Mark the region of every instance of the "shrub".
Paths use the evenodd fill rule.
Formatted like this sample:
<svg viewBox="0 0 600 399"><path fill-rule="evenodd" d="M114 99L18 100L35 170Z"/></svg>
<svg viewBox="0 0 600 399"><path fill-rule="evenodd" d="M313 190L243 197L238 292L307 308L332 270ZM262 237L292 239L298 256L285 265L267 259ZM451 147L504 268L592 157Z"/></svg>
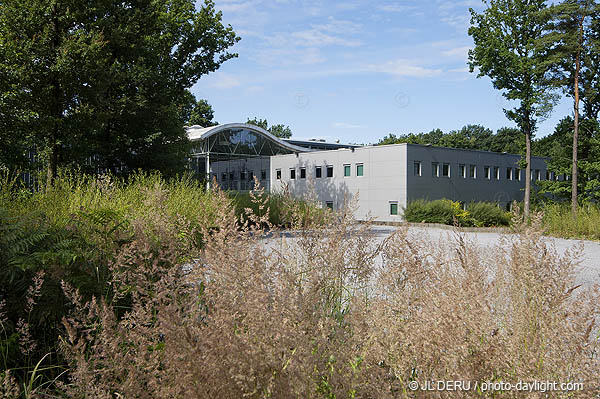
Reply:
<svg viewBox="0 0 600 399"><path fill-rule="evenodd" d="M459 202L455 202L445 199L432 201L420 200L414 201L408 204L404 211L404 219L409 222L422 223L437 223L451 225L457 224L461 226L472 226L474 222L467 211L462 210L462 206Z"/></svg>
<svg viewBox="0 0 600 399"><path fill-rule="evenodd" d="M477 202L475 203L469 203L467 207L470 217L474 220L474 224L479 227L498 226L508 226L511 221L511 212L505 212L499 208L497 204L482 202Z"/></svg>

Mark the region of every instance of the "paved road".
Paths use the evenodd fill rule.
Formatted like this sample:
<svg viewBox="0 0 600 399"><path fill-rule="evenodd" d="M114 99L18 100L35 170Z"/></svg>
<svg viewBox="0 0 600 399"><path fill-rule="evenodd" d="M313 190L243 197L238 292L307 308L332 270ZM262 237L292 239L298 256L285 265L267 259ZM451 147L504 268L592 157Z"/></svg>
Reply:
<svg viewBox="0 0 600 399"><path fill-rule="evenodd" d="M541 238L550 246L554 246L557 252L562 255L568 249L572 248L578 244L583 243L584 249L578 273L578 282L583 283L600 282L600 242L579 240L574 240L549 237ZM429 227L411 226L408 233L422 239L429 240L435 243L443 243L448 241L453 234L452 230L445 229L434 227ZM506 234L493 232L465 232L466 238L476 244L483 250L487 248L491 249L498 244L499 239ZM381 241L392 233L397 230L397 227L383 226L373 226L372 231L377 241ZM272 237L266 247L270 247L276 245L277 239ZM289 240L294 241L293 236L285 233Z"/></svg>

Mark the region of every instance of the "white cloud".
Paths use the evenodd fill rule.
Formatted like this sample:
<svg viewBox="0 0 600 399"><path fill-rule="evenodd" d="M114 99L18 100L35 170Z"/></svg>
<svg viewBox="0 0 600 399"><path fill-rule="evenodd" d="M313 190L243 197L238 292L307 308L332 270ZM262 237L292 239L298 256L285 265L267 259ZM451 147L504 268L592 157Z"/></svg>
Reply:
<svg viewBox="0 0 600 399"><path fill-rule="evenodd" d="M333 123L332 126L333 128L348 129L361 129L366 127L359 125L349 123L341 122L335 122L337 123Z"/></svg>
<svg viewBox="0 0 600 399"><path fill-rule="evenodd" d="M376 72L386 73L398 77L403 77L426 78L441 75L443 71L440 69L433 69L418 65L413 61L405 59L397 59L399 60L392 61L379 65L371 65L370 69Z"/></svg>
<svg viewBox="0 0 600 399"><path fill-rule="evenodd" d="M377 6L378 11L391 12L403 13L405 12L414 10L418 7L414 6L411 6L395 4L388 4L384 5Z"/></svg>
<svg viewBox="0 0 600 399"><path fill-rule="evenodd" d="M241 82L236 76L222 72L217 72L213 77L213 82L210 83L210 86L219 89L230 89L241 86Z"/></svg>
<svg viewBox="0 0 600 399"><path fill-rule="evenodd" d="M446 50L442 52L443 55L449 57L455 57L464 58L466 59L468 55L468 51L470 50L470 46L460 46L462 47L457 47Z"/></svg>

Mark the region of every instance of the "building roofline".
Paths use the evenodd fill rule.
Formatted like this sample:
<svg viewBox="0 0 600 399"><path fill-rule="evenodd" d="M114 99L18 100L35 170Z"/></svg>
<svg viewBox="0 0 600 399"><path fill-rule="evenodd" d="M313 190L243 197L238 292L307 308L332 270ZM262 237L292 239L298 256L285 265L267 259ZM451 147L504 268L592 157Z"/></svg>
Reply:
<svg viewBox="0 0 600 399"><path fill-rule="evenodd" d="M245 123L229 123L205 128L197 125L186 127L186 132L190 141L197 141L204 140L224 130L231 129L247 129L259 134L272 141L293 152L309 152L309 149L300 147L287 142L273 135L266 130L258 126Z"/></svg>

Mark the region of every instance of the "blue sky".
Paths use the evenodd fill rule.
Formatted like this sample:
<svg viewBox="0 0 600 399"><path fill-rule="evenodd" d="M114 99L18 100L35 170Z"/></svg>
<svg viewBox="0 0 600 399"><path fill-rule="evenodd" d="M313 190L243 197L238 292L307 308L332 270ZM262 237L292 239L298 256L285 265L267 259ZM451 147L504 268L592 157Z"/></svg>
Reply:
<svg viewBox="0 0 600 399"><path fill-rule="evenodd" d="M502 108L510 105L493 87L488 77L476 78L476 73L468 73L467 52L473 41L467 34L470 19L469 6L482 11L482 2L478 0L446 0L396 1L362 0L332 1L308 0L215 0L216 8L222 10L224 23L231 24L242 40L232 48L240 57L228 61L217 71L201 78L191 91L199 98L206 98L215 111L215 119L221 123L245 122L248 117L266 118L269 122L289 125L296 139L322 138L331 141L373 143L390 133L426 132L438 127L446 132L471 123L480 124L495 130L503 126L514 126L503 114ZM564 99L545 122L540 124L537 135L542 136L551 133L558 120L571 113L570 99Z"/></svg>

